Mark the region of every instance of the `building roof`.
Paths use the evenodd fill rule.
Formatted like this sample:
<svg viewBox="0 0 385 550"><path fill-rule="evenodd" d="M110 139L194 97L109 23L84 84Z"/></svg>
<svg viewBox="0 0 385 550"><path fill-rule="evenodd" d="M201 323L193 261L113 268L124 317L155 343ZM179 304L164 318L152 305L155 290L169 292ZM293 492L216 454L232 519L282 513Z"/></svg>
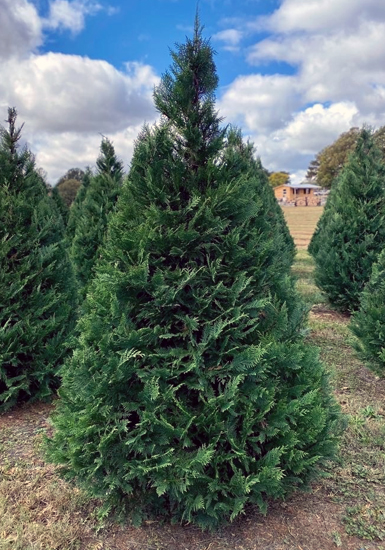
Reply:
<svg viewBox="0 0 385 550"><path fill-rule="evenodd" d="M280 187L288 187L294 189L304 189L308 188L313 189L321 189L321 187L317 185L305 183L297 184L293 184L290 183L286 184L282 184L275 187L273 188L276 189Z"/></svg>

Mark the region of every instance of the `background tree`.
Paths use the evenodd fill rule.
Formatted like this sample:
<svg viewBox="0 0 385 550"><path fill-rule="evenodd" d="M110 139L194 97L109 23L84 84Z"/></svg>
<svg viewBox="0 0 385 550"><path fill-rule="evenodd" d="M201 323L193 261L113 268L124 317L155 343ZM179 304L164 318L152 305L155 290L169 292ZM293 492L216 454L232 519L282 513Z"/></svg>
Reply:
<svg viewBox="0 0 385 550"><path fill-rule="evenodd" d="M108 139L103 138L100 150L100 155L97 160L97 173L94 178L87 176L85 189L83 183L83 192L86 191L84 199L78 203L79 208L75 209L72 221L76 226L75 233L71 247L71 256L74 266L76 278L80 286L81 294L85 295L89 281L93 275L93 270L98 254L98 249L103 241L106 232L109 215L115 207L122 183L123 177L123 164L116 156L112 143Z"/></svg>
<svg viewBox="0 0 385 550"><path fill-rule="evenodd" d="M337 177L346 163L348 162L349 156L354 150L356 146L360 131L358 128L354 127L347 132L341 134L335 142L318 153L313 161L309 165L306 178L313 181L322 187L331 188L333 182ZM373 133L373 139L376 145L381 152L383 161L385 161L385 125Z"/></svg>
<svg viewBox="0 0 385 550"><path fill-rule="evenodd" d="M8 109L8 130L1 128L0 157L0 303L0 410L5 410L21 399L47 397L57 382L56 371L67 352L65 341L73 327L76 296L73 274L64 243L64 228L62 219L55 211L42 179L35 169L33 157L29 151L18 148L22 128L16 129L16 109Z"/></svg>
<svg viewBox="0 0 385 550"><path fill-rule="evenodd" d="M351 330L358 338L356 344L356 348L359 353L365 360L369 360L368 366L377 372L385 374L385 249L378 258L378 262L373 265L373 270L369 282L362 293L359 311L353 317L350 326Z"/></svg>
<svg viewBox="0 0 385 550"><path fill-rule="evenodd" d="M69 212L68 221L66 228L66 235L70 245L75 235L76 229L77 224L81 217L81 212L82 208L87 192L89 186L93 175L91 169L87 168L84 175L80 188L78 190Z"/></svg>
<svg viewBox="0 0 385 550"><path fill-rule="evenodd" d="M340 135L338 139L332 144L321 151L316 157L316 161L308 170L308 174L313 174L317 164L316 179L318 185L327 188L331 188L333 182L349 159L349 156L355 149L360 132L359 128L355 127Z"/></svg>
<svg viewBox="0 0 385 550"><path fill-rule="evenodd" d="M57 190L60 195L67 206L69 208L72 204L81 185L80 181L76 179L66 179L61 183L56 185Z"/></svg>
<svg viewBox="0 0 385 550"><path fill-rule="evenodd" d="M315 159L310 162L306 175L306 180L317 183L317 177L319 169L320 163L318 156Z"/></svg>
<svg viewBox="0 0 385 550"><path fill-rule="evenodd" d="M248 146L241 147L237 135L221 128L214 101L217 77L210 44L203 38L197 20L194 36L172 54L174 63L155 92L155 103L162 116L161 125L144 129L136 144L130 174L109 225L107 238L85 305L85 314L78 326L80 334L74 356L66 365L59 409L55 419L55 434L49 446L52 459L64 465L65 471L107 502L131 513L135 521L150 511L209 527L240 514L247 503L256 503L265 511L267 497L280 497L312 476L320 463L334 453L338 413L316 352L301 341L300 330L288 330L294 316L289 316L285 298L296 293L287 280L288 266L279 258L284 238L270 203L264 205L264 197L274 196L268 182L256 176L259 165L251 165Z"/></svg>
<svg viewBox="0 0 385 550"><path fill-rule="evenodd" d="M82 183L85 174L84 171L79 168L70 168L58 181L56 186L61 196L68 207L72 207L71 206Z"/></svg>
<svg viewBox="0 0 385 550"><path fill-rule="evenodd" d="M78 168L71 168L58 180L56 185L60 186L63 183L68 180L76 180L80 183L81 183L84 177L84 172L82 169Z"/></svg>
<svg viewBox="0 0 385 550"><path fill-rule="evenodd" d="M381 158L381 154L375 145L370 130L364 129L360 134L355 151L341 173L323 214L320 220L317 233L312 242L310 248L316 262L315 279L317 284L327 295L331 303L341 310L355 311L359 306L360 296L371 274L372 266L383 248L385 240L385 168Z"/></svg>
<svg viewBox="0 0 385 550"><path fill-rule="evenodd" d="M57 209L63 220L64 226L66 226L68 222L69 214L69 209L66 203L65 203L58 190L57 187L53 187L51 193L51 197Z"/></svg>
<svg viewBox="0 0 385 550"><path fill-rule="evenodd" d="M270 183L273 188L278 186L290 183L290 177L289 173L284 171L279 171L281 172L272 172L268 177Z"/></svg>
<svg viewBox="0 0 385 550"><path fill-rule="evenodd" d="M275 258L282 264L276 268L277 272L281 276L283 272L288 273L294 260L295 254L295 246L293 238L291 236L281 208L277 202L274 193L271 188L270 176L265 168L263 168L260 158L256 158L254 145L250 142L244 143L241 132L236 128L230 127L225 140L224 145L223 158L229 173L234 178L242 177L250 180L250 185L255 185L258 181L258 188L257 193L264 206L265 215L269 218L269 222L271 229L275 229L279 236L276 241L280 243L280 249Z"/></svg>

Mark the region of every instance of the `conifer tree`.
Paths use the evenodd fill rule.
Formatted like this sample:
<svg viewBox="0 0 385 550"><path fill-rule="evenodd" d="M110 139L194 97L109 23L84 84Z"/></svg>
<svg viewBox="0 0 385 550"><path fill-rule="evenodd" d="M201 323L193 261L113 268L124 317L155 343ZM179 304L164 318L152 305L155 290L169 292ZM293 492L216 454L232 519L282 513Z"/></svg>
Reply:
<svg viewBox="0 0 385 550"><path fill-rule="evenodd" d="M314 257L316 266L315 273L315 280L320 289L324 291L333 305L343 311L355 311L359 306L360 296L371 274L372 266L383 248L385 240L385 168L381 159L381 154L375 145L370 130L362 129L356 148L349 161L340 174L338 182L329 199L327 208L324 213L310 250Z"/></svg>
<svg viewBox="0 0 385 550"><path fill-rule="evenodd" d="M241 133L237 128L231 127L228 132L223 155L226 163L226 169L232 171L232 177L246 177L258 185L257 193L264 206L265 215L269 218L272 231L277 231L280 236L280 243L281 249L276 255L276 260L282 262L284 269L289 270L294 260L295 254L295 246L294 241L290 233L281 208L276 199L270 183L267 171L264 169L259 158L255 159L255 148L250 142L244 143L242 137Z"/></svg>
<svg viewBox="0 0 385 550"><path fill-rule="evenodd" d="M69 213L68 222L66 228L66 236L69 244L71 244L76 232L76 227L81 217L82 208L87 192L90 183L93 176L91 170L87 169L85 173L80 187L76 195L73 203L70 209Z"/></svg>
<svg viewBox="0 0 385 550"><path fill-rule="evenodd" d="M239 139L221 127L214 101L217 79L211 46L204 38L197 20L194 36L172 54L174 64L155 92L155 101L163 122L151 129L145 128L136 143L130 174L108 226L107 238L86 300L75 353L65 367L60 402L54 421L56 433L48 443L50 459L62 465L67 476L73 477L106 502L106 509L114 505L138 522L151 511L211 528L240 514L248 503L256 503L265 511L267 497L280 497L312 477L322 462L334 454L340 415L330 392L327 377L315 350L304 344L285 300L294 290L287 273L289 261L282 257L284 237L273 202L263 205L266 195L260 178L253 177L247 146L240 147Z"/></svg>
<svg viewBox="0 0 385 550"><path fill-rule="evenodd" d="M54 209L42 179L36 171L31 153L18 147L22 129L16 128L16 109L8 109L9 130L1 129L0 154L0 411L7 409L21 399L47 397L57 382L56 371L67 352L65 340L73 327L76 304L75 283L70 262L64 244L64 226L61 218Z"/></svg>
<svg viewBox="0 0 385 550"><path fill-rule="evenodd" d="M52 190L51 197L59 214L61 215L64 225L65 226L66 226L68 221L69 215L69 209L68 207L60 195L60 194L55 186Z"/></svg>
<svg viewBox="0 0 385 550"><path fill-rule="evenodd" d="M377 372L385 374L385 249L378 258L378 262L373 265L373 270L369 282L366 286L361 296L360 308L353 317L350 327L352 331L358 338L356 349L364 359L369 360L368 366Z"/></svg>
<svg viewBox="0 0 385 550"><path fill-rule="evenodd" d="M333 197L336 192L338 185L338 177L334 182L327 199L323 212L318 221L314 232L311 238L310 242L308 246L308 251L311 256L315 257L318 251L323 239L322 234L323 229L327 225L329 217L329 208L333 205L334 201ZM333 215L333 209L330 209L330 214L332 218Z"/></svg>
<svg viewBox="0 0 385 550"><path fill-rule="evenodd" d="M116 156L112 143L108 139L103 138L97 163L97 174L91 178L87 187L85 197L79 206L80 211L71 248L71 257L74 265L76 278L79 284L81 296L85 296L89 282L93 275L93 270L97 257L99 247L103 241L106 231L108 218L115 206L121 188L123 176L123 164Z"/></svg>

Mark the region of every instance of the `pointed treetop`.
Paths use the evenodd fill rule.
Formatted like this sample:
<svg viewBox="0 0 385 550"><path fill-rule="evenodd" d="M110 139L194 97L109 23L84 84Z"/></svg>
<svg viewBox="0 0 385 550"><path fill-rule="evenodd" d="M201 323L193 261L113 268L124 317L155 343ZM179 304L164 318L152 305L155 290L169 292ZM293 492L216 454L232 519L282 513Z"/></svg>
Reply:
<svg viewBox="0 0 385 550"><path fill-rule="evenodd" d="M23 123L20 128L16 128L16 124L17 114L16 108L8 108L8 117L6 121L4 121L8 123L8 131L1 127L0 132L4 147L12 154L10 155L15 155L16 151L18 147L18 143L21 137L21 132L24 125Z"/></svg>
<svg viewBox="0 0 385 550"><path fill-rule="evenodd" d="M197 12L193 38L186 38L185 44L176 44L176 51L171 51L172 63L170 70L163 75L161 82L154 92L154 99L157 109L163 116L163 122L167 124L173 135L175 147L184 158L189 170L196 174L199 180L199 166L204 167L210 159L214 159L223 145L226 129L220 129L221 120L215 108L215 93L218 83L218 78L213 57L215 53L210 44L209 40L204 38L202 34L203 28L200 24Z"/></svg>
<svg viewBox="0 0 385 550"><path fill-rule="evenodd" d="M191 115L191 110L201 108L205 102L214 100L214 93L218 84L218 80L215 63L213 59L214 53L209 41L202 36L203 27L200 25L198 13L196 14L193 39L187 38L185 44L176 44L176 51L170 51L173 61L170 71L165 73L160 84L154 91L155 105L162 114L169 119L175 121L178 107L181 111L180 117L185 119L187 115Z"/></svg>
<svg viewBox="0 0 385 550"><path fill-rule="evenodd" d="M113 178L117 179L121 178L124 170L122 162L117 158L114 147L111 141L107 138L103 137L100 148L100 154L96 162L98 170L100 174L108 174Z"/></svg>

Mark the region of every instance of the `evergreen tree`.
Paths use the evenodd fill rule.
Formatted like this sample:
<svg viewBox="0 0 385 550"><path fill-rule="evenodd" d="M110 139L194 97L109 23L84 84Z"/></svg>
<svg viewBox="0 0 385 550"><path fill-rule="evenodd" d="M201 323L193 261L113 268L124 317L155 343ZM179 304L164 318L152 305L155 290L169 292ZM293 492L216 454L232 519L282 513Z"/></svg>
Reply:
<svg viewBox="0 0 385 550"><path fill-rule="evenodd" d="M322 235L323 230L328 223L329 217L333 217L333 208L329 208L334 205L334 195L338 186L339 179L337 178L332 187L329 194L323 211L321 216L318 221L314 232L308 246L308 251L311 256L315 257L319 250L320 245L322 245L323 238Z"/></svg>
<svg viewBox="0 0 385 550"><path fill-rule="evenodd" d="M385 373L385 249L380 255L377 263L374 264L372 274L369 281L364 290L361 297L360 309L353 317L351 324L351 330L359 339L356 345L356 349L363 358L369 360L368 366L377 372Z"/></svg>
<svg viewBox="0 0 385 550"><path fill-rule="evenodd" d="M263 167L259 158L255 159L255 150L253 144L249 143L244 144L240 131L235 128L229 128L224 147L224 162L227 171L231 172L231 177L241 177L250 179L250 185L256 185L256 193L264 207L264 212L269 221L270 229L278 234L275 236L276 242L279 246L275 259L281 264L281 268L277 266L277 272L282 273L282 266L285 272L289 271L294 260L296 251L294 241L290 233L281 208L276 199L270 183L268 173Z"/></svg>
<svg viewBox="0 0 385 550"><path fill-rule="evenodd" d="M295 292L288 276L288 259L282 257L284 236L278 229L280 219L272 201L264 205L270 184L253 174L259 165L250 166L250 148L240 146L239 137L222 128L213 102L217 79L210 43L204 40L197 21L194 37L172 54L174 62L171 73L166 73L155 93L155 102L164 119L158 127L144 129L136 144L128 183L123 188L116 211L111 217L100 260L85 303L85 314L78 324L79 336L75 353L64 370L60 404L54 421L56 433L48 443L51 460L62 464L65 472L106 501L107 508L114 505L137 521L151 511L210 528L241 513L248 503L256 503L265 511L267 497L280 497L310 479L323 461L334 453L340 416L316 351L302 342L297 322L286 304L286 298Z"/></svg>
<svg viewBox="0 0 385 550"><path fill-rule="evenodd" d="M71 266L63 241L64 229L62 219L54 210L43 181L35 169L33 158L29 151L18 149L21 129L16 128L16 109L8 109L9 130L1 129L0 156L0 382L0 410L5 410L21 399L46 397L57 380L56 371L66 353L65 339L73 327L73 313L76 308L75 295L75 284Z"/></svg>
<svg viewBox="0 0 385 550"><path fill-rule="evenodd" d="M65 226L67 225L69 216L69 209L68 207L61 196L56 187L54 187L51 193L51 197L59 214L61 215L64 225Z"/></svg>
<svg viewBox="0 0 385 550"><path fill-rule="evenodd" d="M343 311L355 311L359 306L360 296L371 274L372 266L384 246L385 238L385 167L381 160L381 154L374 144L370 130L363 129L358 140L356 150L343 170L329 200L310 250L314 257L316 266L315 273L316 284L324 291L333 305Z"/></svg>
<svg viewBox="0 0 385 550"><path fill-rule="evenodd" d="M83 202L79 206L80 211L71 248L71 257L74 265L76 277L80 287L81 296L85 296L88 285L93 275L93 270L97 257L99 247L103 241L106 231L108 218L115 206L121 188L123 176L123 163L117 159L112 143L104 137L101 144L101 153L97 160L97 175L90 179Z"/></svg>
<svg viewBox="0 0 385 550"><path fill-rule="evenodd" d="M87 169L85 173L80 187L77 193L69 212L68 222L66 228L66 236L69 243L71 244L75 235L77 225L81 217L83 203L85 199L89 185L93 176L91 170Z"/></svg>

